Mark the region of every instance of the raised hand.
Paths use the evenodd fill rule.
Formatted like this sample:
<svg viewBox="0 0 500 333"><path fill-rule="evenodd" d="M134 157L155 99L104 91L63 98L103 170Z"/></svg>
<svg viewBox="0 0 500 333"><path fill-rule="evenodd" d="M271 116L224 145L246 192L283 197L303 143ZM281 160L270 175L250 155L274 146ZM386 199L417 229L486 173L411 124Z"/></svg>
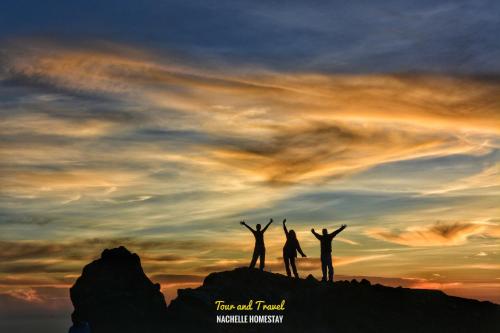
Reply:
<svg viewBox="0 0 500 333"><path fill-rule="evenodd" d="M271 217L269 223L272 223L273 221L273 219Z"/></svg>
<svg viewBox="0 0 500 333"><path fill-rule="evenodd" d="M346 228L348 226L346 224L342 224L341 226L342 228Z"/></svg>
<svg viewBox="0 0 500 333"><path fill-rule="evenodd" d="M312 227L311 232L313 232L314 234L315 230L314 227L313 229Z"/></svg>
<svg viewBox="0 0 500 333"><path fill-rule="evenodd" d="M283 221L283 224L285 224L287 220L285 218Z"/></svg>
<svg viewBox="0 0 500 333"><path fill-rule="evenodd" d="M240 221L241 226L242 225L245 225L246 224L245 221Z"/></svg>

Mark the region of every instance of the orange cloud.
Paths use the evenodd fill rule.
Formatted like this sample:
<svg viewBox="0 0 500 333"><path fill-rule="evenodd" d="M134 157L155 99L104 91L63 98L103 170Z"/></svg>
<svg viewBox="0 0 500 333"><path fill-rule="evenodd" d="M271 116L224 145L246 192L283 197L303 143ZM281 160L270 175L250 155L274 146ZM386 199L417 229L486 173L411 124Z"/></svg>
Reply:
<svg viewBox="0 0 500 333"><path fill-rule="evenodd" d="M266 140L245 146L229 146L215 150L215 157L223 163L263 175L271 182L280 183L303 181L309 179L322 179L347 175L358 172L382 163L413 158L465 151L471 148L467 145L454 147L457 143L453 137L436 133L414 132L410 130L403 131L392 128L386 128L369 125L351 125L339 123L335 125L321 125L290 129L282 128L277 135Z"/></svg>
<svg viewBox="0 0 500 333"><path fill-rule="evenodd" d="M374 228L366 231L367 235L376 239L398 244L410 246L433 246L456 245L465 243L470 236L477 235L486 229L483 225L471 223L443 223L439 222L432 225L410 227L403 230L390 230L383 228Z"/></svg>
<svg viewBox="0 0 500 333"><path fill-rule="evenodd" d="M498 80L479 76L451 76L422 74L390 75L325 75L310 73L297 73L291 74L252 69L252 74L242 69L231 71L216 71L174 62L167 58L158 59L154 54L114 44L101 45L85 48L73 48L58 44L30 41L28 48L26 42L12 45L6 48L4 66L8 75L16 75L48 82L66 88L99 92L134 93L139 96L146 92L145 98L167 96L163 100L183 101L188 110L202 112L195 107L209 107L211 112L215 110L212 106L219 106L219 110L241 111L243 106L256 107L283 115L288 113L320 119L352 120L361 118L371 121L399 121L433 127L458 125L498 131L500 124L499 103L496 97L500 91Z"/></svg>
<svg viewBox="0 0 500 333"><path fill-rule="evenodd" d="M75 169L73 170L13 170L7 170L10 172L4 172L0 177L4 193L10 193L16 195L26 195L37 196L43 193L54 193L58 194L70 192L74 194L70 197L73 201L75 192L92 192L95 194L104 194L108 189L119 186L130 186L134 181L138 181L143 175L138 171L117 171L105 170Z"/></svg>
<svg viewBox="0 0 500 333"><path fill-rule="evenodd" d="M32 303L41 303L42 301L41 297L38 294L36 290L29 288L25 289L17 289L7 292L7 294L15 298L26 301Z"/></svg>
<svg viewBox="0 0 500 333"><path fill-rule="evenodd" d="M0 129L4 135L24 133L31 134L35 131L41 134L50 135L57 134L62 136L77 137L94 137L106 134L114 127L120 125L108 120L86 119L63 119L42 114L32 115L18 115L6 117L0 124Z"/></svg>
<svg viewBox="0 0 500 333"><path fill-rule="evenodd" d="M161 59L149 53L115 45L101 45L84 49L33 41L30 47L15 45L6 48L4 66L6 75L44 82L61 88L107 95L139 106L137 112L160 109L148 112L155 125L166 128L173 126L164 115L172 110L189 114L189 120L175 126L200 131L208 135L228 137L213 144L197 145L191 149L201 149L208 160L243 171L251 180L254 176L273 184L285 184L310 181L326 181L334 177L349 175L383 163L433 156L445 156L458 153L471 154L484 153L498 145L498 134L500 130L500 104L496 97L500 91L499 81L480 77L432 75L326 75L307 73L280 73L254 69L250 72L207 69ZM111 123L91 121L70 124L72 129L65 126L58 120L30 116L24 125L13 126L15 131L46 128L43 124L50 122L53 133L69 136L93 136L120 128ZM136 150L142 152L150 147L138 146Z"/></svg>

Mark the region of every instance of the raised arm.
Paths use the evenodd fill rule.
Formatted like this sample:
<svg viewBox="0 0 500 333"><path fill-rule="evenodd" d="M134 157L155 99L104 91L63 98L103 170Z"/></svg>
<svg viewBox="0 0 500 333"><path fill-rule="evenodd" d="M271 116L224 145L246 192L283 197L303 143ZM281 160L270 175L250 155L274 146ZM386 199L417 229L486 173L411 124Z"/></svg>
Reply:
<svg viewBox="0 0 500 333"><path fill-rule="evenodd" d="M341 227L330 234L328 235L332 238L333 238L339 233L345 229L347 225L343 224L342 223Z"/></svg>
<svg viewBox="0 0 500 333"><path fill-rule="evenodd" d="M267 225L262 229L262 233L264 233L272 222L273 222L273 219L271 218Z"/></svg>
<svg viewBox="0 0 500 333"><path fill-rule="evenodd" d="M288 236L288 231L286 227L286 219L284 219L283 222L283 228L286 236Z"/></svg>
<svg viewBox="0 0 500 333"><path fill-rule="evenodd" d="M242 221L239 223L249 229L252 233L255 233L255 230L254 229L247 225L245 221Z"/></svg>
<svg viewBox="0 0 500 333"><path fill-rule="evenodd" d="M314 229L315 228L311 229L311 231L315 237L319 240L321 240L321 236L317 233L316 233Z"/></svg>

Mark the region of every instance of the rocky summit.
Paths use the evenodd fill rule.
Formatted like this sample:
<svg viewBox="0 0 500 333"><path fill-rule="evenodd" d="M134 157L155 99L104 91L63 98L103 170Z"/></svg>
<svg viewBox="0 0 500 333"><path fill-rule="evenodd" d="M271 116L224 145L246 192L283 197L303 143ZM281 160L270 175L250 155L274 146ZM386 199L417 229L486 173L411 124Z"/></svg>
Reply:
<svg viewBox="0 0 500 333"><path fill-rule="evenodd" d="M437 332L498 332L500 327L500 306L492 303L449 296L441 291L386 287L378 284L373 285L367 280L338 281L333 283L320 282L310 275L305 279L294 279L281 275L255 269L238 268L231 271L212 273L205 278L202 286L194 289L179 289L178 296L167 308L159 286L148 279L141 268L139 257L122 247L105 251L100 258L85 267L82 275L71 289L71 299L75 307L74 318L89 323L92 333L207 332ZM221 305L217 311L217 304Z"/></svg>
<svg viewBox="0 0 500 333"><path fill-rule="evenodd" d="M130 252L124 246L109 250L104 250L100 258L85 266L81 275L70 290L70 297L75 309L72 317L79 322L89 323L92 333L135 333L164 332L166 327L165 315L167 310L166 302L158 284L153 284L145 274L142 268L139 256Z"/></svg>
<svg viewBox="0 0 500 333"><path fill-rule="evenodd" d="M177 327L195 331L197 327L206 332L272 331L277 332L445 332L498 332L500 325L500 306L492 303L449 296L441 291L386 287L378 284L373 285L367 280L340 281L332 283L319 282L310 275L305 279L292 279L280 274L275 274L255 269L239 268L232 271L213 273L206 277L202 286L195 289L178 290L178 298L172 301L169 307L169 316ZM224 300L226 304L247 304L250 300L254 300L254 311L247 311L249 315L283 314L283 323L248 324L216 324L216 316L222 313L216 309L214 302L218 300ZM285 311L255 311L255 301L261 300L268 304L278 304L285 299ZM225 311L232 314L248 314L244 311Z"/></svg>

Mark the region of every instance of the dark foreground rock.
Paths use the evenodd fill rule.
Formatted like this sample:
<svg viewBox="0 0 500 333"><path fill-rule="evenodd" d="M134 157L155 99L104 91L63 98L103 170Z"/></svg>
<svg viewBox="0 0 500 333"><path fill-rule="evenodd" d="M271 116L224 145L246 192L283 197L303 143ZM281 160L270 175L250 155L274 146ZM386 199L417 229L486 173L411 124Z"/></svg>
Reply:
<svg viewBox="0 0 500 333"><path fill-rule="evenodd" d="M164 297L160 290L160 284L153 284L145 274L142 269L139 256L129 252L124 246L110 250L104 250L100 259L96 260L84 267L82 274L70 290L71 300L75 309L73 316L80 321L89 322L92 333L134 333L165 332L167 326L165 313L167 309Z"/></svg>
<svg viewBox="0 0 500 333"><path fill-rule="evenodd" d="M306 279L297 280L288 278L282 275L245 268L239 268L232 271L209 274L200 288L179 290L177 299L173 300L169 308L169 316L174 327L180 330L194 332L366 332L500 332L500 306L489 302L483 302L449 296L440 291L385 287L380 285L371 285L367 280L347 282L321 283L310 276ZM250 299L263 300L267 303L279 303L282 299L286 300L285 311L253 312L260 314L284 314L283 324L260 324L251 326L242 324L215 324L216 316L224 313L215 311L214 301L221 300L235 304L246 304ZM251 314L240 311L225 314Z"/></svg>
<svg viewBox="0 0 500 333"><path fill-rule="evenodd" d="M209 274L199 288L178 290L178 296L167 309L164 298L157 285L153 284L143 272L139 257L120 246L120 248L104 251L101 258L86 266L81 276L71 289L71 299L75 308L75 318L90 323L91 333L149 333L178 332L391 332L500 332L500 306L492 303L449 296L440 291L385 287L380 285L372 285L367 281L341 281L333 283L321 283L310 276L305 279L292 279L282 275L245 268ZM282 324L216 324L216 315L257 315L284 315ZM264 301L269 304L278 304L285 300L285 311L216 311L215 303L218 299L230 304L246 304L250 301Z"/></svg>

